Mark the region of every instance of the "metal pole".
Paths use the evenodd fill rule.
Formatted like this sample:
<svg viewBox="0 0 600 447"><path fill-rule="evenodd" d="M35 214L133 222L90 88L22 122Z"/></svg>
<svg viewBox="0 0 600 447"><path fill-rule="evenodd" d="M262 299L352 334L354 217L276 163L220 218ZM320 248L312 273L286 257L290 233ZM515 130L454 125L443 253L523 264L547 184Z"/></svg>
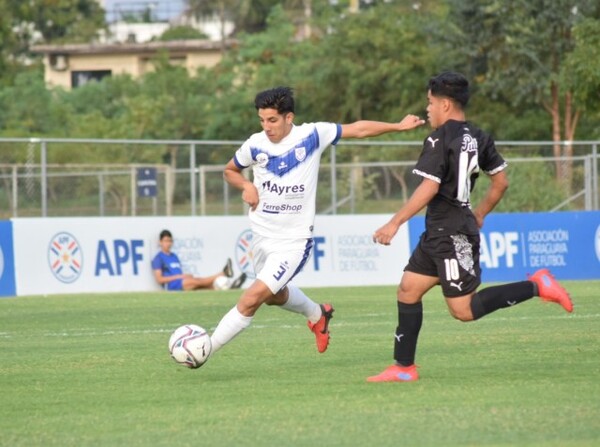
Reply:
<svg viewBox="0 0 600 447"><path fill-rule="evenodd" d="M336 182L337 184L336 175L336 145L331 146L331 157L330 155L331 163L330 167L331 181L331 204L332 214L335 215L337 214L337 193Z"/></svg>
<svg viewBox="0 0 600 447"><path fill-rule="evenodd" d="M600 185L598 175L598 165L599 161L597 148L597 144L595 142L592 146L592 179L593 201L593 209L598 211L599 207Z"/></svg>
<svg viewBox="0 0 600 447"><path fill-rule="evenodd" d="M224 206L224 213L225 215L229 215L229 184L227 181L223 181L223 186Z"/></svg>
<svg viewBox="0 0 600 447"><path fill-rule="evenodd" d="M172 196L173 174L171 166L166 166L165 171L166 196L166 215L171 217L172 213Z"/></svg>
<svg viewBox="0 0 600 447"><path fill-rule="evenodd" d="M40 158L41 170L41 193L42 217L47 217L47 150L46 141L42 139L40 148L41 150Z"/></svg>
<svg viewBox="0 0 600 447"><path fill-rule="evenodd" d="M593 185L592 166L594 161L592 156L586 156L584 163L584 185L585 193L584 198L585 210L588 211L592 209L593 198Z"/></svg>
<svg viewBox="0 0 600 447"><path fill-rule="evenodd" d="M134 216L136 215L136 203L137 199L136 194L136 168L132 166L131 171L130 177L131 189L131 215Z"/></svg>
<svg viewBox="0 0 600 447"><path fill-rule="evenodd" d="M13 217L17 217L18 209L18 184L17 167L15 164L12 169L12 190L13 204L13 208L12 213Z"/></svg>
<svg viewBox="0 0 600 447"><path fill-rule="evenodd" d="M99 184L99 207L100 215L102 218L105 214L104 197L104 185L103 174L99 174L98 176Z"/></svg>
<svg viewBox="0 0 600 447"><path fill-rule="evenodd" d="M192 143L190 146L190 191L191 211L191 215L196 216L196 163L195 144Z"/></svg>
<svg viewBox="0 0 600 447"><path fill-rule="evenodd" d="M201 165L199 168L199 174L198 172L199 177L200 199L200 213L202 216L206 215L206 180L205 165Z"/></svg>
<svg viewBox="0 0 600 447"><path fill-rule="evenodd" d="M351 214L355 214L355 191L356 187L355 185L356 181L357 173L356 167L351 170L350 183L350 187L351 207Z"/></svg>

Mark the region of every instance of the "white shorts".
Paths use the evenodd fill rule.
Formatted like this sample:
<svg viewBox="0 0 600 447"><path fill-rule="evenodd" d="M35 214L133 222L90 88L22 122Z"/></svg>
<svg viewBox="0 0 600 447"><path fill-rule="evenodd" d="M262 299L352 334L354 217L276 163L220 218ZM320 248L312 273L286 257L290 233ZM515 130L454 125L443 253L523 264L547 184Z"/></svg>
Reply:
<svg viewBox="0 0 600 447"><path fill-rule="evenodd" d="M295 275L301 271L310 256L313 245L313 239L283 240L268 238L255 234L254 233L252 243L253 261L256 278L264 282L274 295L279 292Z"/></svg>

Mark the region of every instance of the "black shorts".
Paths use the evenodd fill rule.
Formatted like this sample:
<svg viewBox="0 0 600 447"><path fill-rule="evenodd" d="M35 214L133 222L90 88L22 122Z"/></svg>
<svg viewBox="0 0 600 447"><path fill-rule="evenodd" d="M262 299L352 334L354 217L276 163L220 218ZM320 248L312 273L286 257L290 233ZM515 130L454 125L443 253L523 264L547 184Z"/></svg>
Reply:
<svg viewBox="0 0 600 447"><path fill-rule="evenodd" d="M481 282L481 270L479 262L480 248L480 235L470 235L460 234L431 237L423 233L417 246L411 256L405 270L424 275L438 277L445 297L456 297L466 295L476 290Z"/></svg>

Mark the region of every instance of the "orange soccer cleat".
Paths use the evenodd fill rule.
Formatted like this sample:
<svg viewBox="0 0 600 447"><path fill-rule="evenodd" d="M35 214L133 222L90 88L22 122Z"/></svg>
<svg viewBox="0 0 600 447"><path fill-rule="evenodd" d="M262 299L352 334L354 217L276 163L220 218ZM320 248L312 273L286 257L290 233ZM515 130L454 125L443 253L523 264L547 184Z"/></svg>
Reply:
<svg viewBox="0 0 600 447"><path fill-rule="evenodd" d="M329 343L330 336L328 328L329 322L331 320L334 309L330 304L321 304L322 315L320 319L315 323L308 322L307 324L310 330L315 334L318 352L322 353L326 351Z"/></svg>
<svg viewBox="0 0 600 447"><path fill-rule="evenodd" d="M573 304L569 295L565 289L558 283L550 272L546 269L540 269L528 278L531 281L537 284L539 295L542 300L560 304L567 312L573 312Z"/></svg>
<svg viewBox="0 0 600 447"><path fill-rule="evenodd" d="M405 366L394 364L385 369L383 372L377 375L368 377L366 382L409 382L418 380L419 376L417 370L417 366L413 364L409 366Z"/></svg>

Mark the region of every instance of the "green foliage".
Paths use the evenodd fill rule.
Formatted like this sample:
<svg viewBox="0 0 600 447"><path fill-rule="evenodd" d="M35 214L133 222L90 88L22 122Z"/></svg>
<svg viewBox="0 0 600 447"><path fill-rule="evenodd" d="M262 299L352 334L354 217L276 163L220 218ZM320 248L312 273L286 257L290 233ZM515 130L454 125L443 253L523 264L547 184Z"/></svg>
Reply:
<svg viewBox="0 0 600 447"><path fill-rule="evenodd" d="M573 64L588 58L593 61L592 40L588 43L580 38L579 47L580 57L571 56L576 46L574 35L578 26L592 18L598 19L599 9L595 0L580 0L575 7L571 0L520 0L509 2L502 0L480 0L468 2L457 0L447 0L450 7L449 20L455 24L453 32L447 37L454 49L449 51L464 64L466 73L475 80L488 101L507 104L519 110L539 108L550 113L562 113L564 109L565 94L574 87L585 95L585 91L593 91L597 83L593 76L570 77L569 57ZM554 135L547 115L547 140ZM532 139L527 134L521 139ZM593 118L584 116L582 120Z"/></svg>
<svg viewBox="0 0 600 447"><path fill-rule="evenodd" d="M234 22L234 34L260 32L265 30L268 16L271 9L281 3L279 0L187 0L188 7L188 11L198 18L203 17L218 17L222 20L228 20ZM294 3L289 0L283 3Z"/></svg>
<svg viewBox="0 0 600 447"><path fill-rule="evenodd" d="M332 24L333 30L319 45L319 55L312 60L321 66L312 65L302 74L306 75L319 69L319 82L309 83L310 77L304 76L308 91L302 94L310 101L308 107L311 111L320 106L321 112L335 120L346 122L362 119L389 119L394 116L400 118L410 110L424 110L425 81L435 69L436 52L421 43L426 40L427 24L416 14L398 15L392 6L384 6L377 8L371 8L363 13L340 19Z"/></svg>
<svg viewBox="0 0 600 447"><path fill-rule="evenodd" d="M104 12L97 1L93 0L30 0L32 1L13 2L15 18L23 22L33 24L35 30L42 34L44 42L48 43L71 42L69 43L88 42L97 37L98 31L104 27Z"/></svg>
<svg viewBox="0 0 600 447"><path fill-rule="evenodd" d="M576 25L573 30L573 37L575 42L575 46L573 50L567 57L562 73L562 80L573 92L578 105L587 109L596 112L600 111L600 19L596 18L587 18Z"/></svg>
<svg viewBox="0 0 600 447"><path fill-rule="evenodd" d="M96 0L44 0L10 1L0 1L0 85L12 85L16 75L23 71L28 71L32 65L40 64L39 57L30 53L30 46L36 44L61 43L84 43L96 40L99 32L105 28L104 17L104 12Z"/></svg>
<svg viewBox="0 0 600 447"><path fill-rule="evenodd" d="M537 161L527 162L510 162L507 171L510 187L493 212L538 212L551 210L567 198L564 187L556 181L553 164L549 162L545 163ZM478 180L471 198L474 208L486 193L489 184L489 178L483 174Z"/></svg>
<svg viewBox="0 0 600 447"><path fill-rule="evenodd" d="M87 41L100 14L95 2L64 0L57 9L49 8L57 2L39 0L32 2L0 2L0 67L5 85L0 91L0 135L142 139L212 139L240 141L260 129L252 101L258 91L278 85L290 85L296 90L297 122L322 120L344 122L360 119L399 120L408 112L425 116L425 85L430 76L446 68L466 72L473 81L473 95L468 112L470 121L492 133L497 140L549 140L551 124L544 110L532 100L546 93L548 82L557 79L574 94L577 107L586 107L578 122L581 139L600 138L600 131L598 47L598 10L591 1L581 1L575 14L566 0L555 1L550 8L545 0L511 2L482 0L471 2L449 0L445 2L421 1L418 8L403 2L373 2L356 14L347 14L349 2L312 2L311 39L297 40L298 17L303 19L304 1L218 2L194 2L199 12L236 14L241 23L255 13L260 32L242 34L241 30L253 30L251 25L238 27L239 46L229 51L218 66L200 70L192 76L182 68L169 65L166 53L154 60L156 69L135 80L121 74L70 91L45 89L41 72L36 66L13 77L9 74L18 64L15 55L31 41L11 31L17 21L39 25L47 41ZM412 151L339 146L338 162L411 160L416 158ZM140 149L130 153L117 148L106 151L115 163L134 159L181 164L187 161L185 151L168 148L146 152ZM207 148L198 152L198 162L223 163L232 153ZM422 140L429 130L425 127L413 132L383 136L383 140ZM95 156L69 156L67 148L56 152L56 161L101 160ZM553 54L564 56L560 72L548 68ZM63 25L74 17L81 23L66 26L60 31L43 20ZM379 184L381 196L386 197L382 178L373 182ZM253 11L248 10L251 2L257 5Z"/></svg>
<svg viewBox="0 0 600 447"><path fill-rule="evenodd" d="M284 84L294 87L297 93L297 121L330 120L348 122L358 119L400 120L408 112L424 115L425 102L424 87L429 76L447 68L465 70L474 80L474 96L469 111L471 120L491 131L497 139L549 139L550 123L541 108L519 98L534 97L531 88L545 90L549 77L534 60L546 64L551 54L569 49L562 79L571 79L578 104L587 104L587 111L580 119L580 127L593 134L599 132L593 124L597 113L598 81L594 53L597 49L597 19L575 21L584 14L593 14L586 1L580 6L577 15L567 11L563 1L556 8L541 8L541 3L513 2L448 2L450 8L423 1L417 10L400 2L379 2L357 14L345 14L349 2L340 2L337 6L313 5L313 36L309 40L296 41L296 27L289 11L302 10L300 2L263 2L270 10L264 32L240 34L240 47L231 50L216 68L201 70L192 78L182 69L170 67L163 56L156 61L157 70L136 81L120 76L70 91L35 94L22 82L4 95L0 132L6 136L34 132L52 136L110 137L110 138L188 138L233 139L239 141L258 129L251 101L258 90ZM31 7L34 1L15 11L34 22L51 13L42 7L36 14ZM549 28L518 17L529 16L535 4L545 11L540 19L546 20ZM545 38L574 24L573 40ZM15 39L7 29L8 19L0 20L0 38L9 43ZM390 136L388 138L422 139L426 130ZM15 95L25 98L33 94L35 107L16 104ZM227 1L211 4L199 1L196 6L214 7L223 5L231 10ZM553 42L549 49L532 58L544 41ZM0 4L8 18L15 14L5 3ZM84 11L91 20L96 17L93 6ZM52 12L68 20L64 10ZM46 34L54 39L55 35L50 27ZM49 114L54 110L61 115L58 118ZM239 6L242 16L247 5ZM39 116L45 112L45 123ZM503 20L507 15L515 20Z"/></svg>
<svg viewBox="0 0 600 447"><path fill-rule="evenodd" d="M37 70L20 71L14 80L14 84L0 89L0 135L7 136L38 136L51 134L57 136L64 136L62 129L68 127L71 116L67 107L54 99L52 92L47 89L44 83L42 73Z"/></svg>

